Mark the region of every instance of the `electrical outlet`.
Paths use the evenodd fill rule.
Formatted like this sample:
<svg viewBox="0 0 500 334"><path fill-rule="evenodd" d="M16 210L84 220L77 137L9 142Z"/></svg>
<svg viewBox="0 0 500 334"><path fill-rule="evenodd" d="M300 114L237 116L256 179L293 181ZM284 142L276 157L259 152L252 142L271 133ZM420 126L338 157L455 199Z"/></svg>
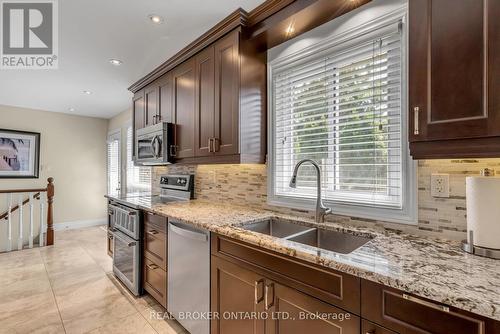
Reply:
<svg viewBox="0 0 500 334"><path fill-rule="evenodd" d="M434 197L445 198L449 198L450 196L449 185L449 174L437 174L437 173L431 175L431 196Z"/></svg>

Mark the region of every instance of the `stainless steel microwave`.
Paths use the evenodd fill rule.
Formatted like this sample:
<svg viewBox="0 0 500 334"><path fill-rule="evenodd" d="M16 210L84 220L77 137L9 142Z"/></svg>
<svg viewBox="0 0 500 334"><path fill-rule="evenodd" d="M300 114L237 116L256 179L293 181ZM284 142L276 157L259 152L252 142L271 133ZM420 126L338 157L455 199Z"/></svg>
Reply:
<svg viewBox="0 0 500 334"><path fill-rule="evenodd" d="M174 133L174 124L165 122L160 123L137 130L136 134L135 151L135 163L141 165L157 165L168 164L172 162L173 157L170 153L170 146L173 145Z"/></svg>

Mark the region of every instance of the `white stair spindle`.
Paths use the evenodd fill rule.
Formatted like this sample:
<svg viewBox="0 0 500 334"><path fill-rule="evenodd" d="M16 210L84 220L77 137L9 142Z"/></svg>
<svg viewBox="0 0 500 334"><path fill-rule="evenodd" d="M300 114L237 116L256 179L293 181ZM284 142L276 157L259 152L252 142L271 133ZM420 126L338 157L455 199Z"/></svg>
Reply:
<svg viewBox="0 0 500 334"><path fill-rule="evenodd" d="M43 194L45 193L40 193L40 226L39 241L39 245L40 247L45 246L46 225L44 222L44 201Z"/></svg>
<svg viewBox="0 0 500 334"><path fill-rule="evenodd" d="M30 227L29 244L29 248L33 248L33 224L34 206L34 193L30 193L29 196L30 214Z"/></svg>
<svg viewBox="0 0 500 334"><path fill-rule="evenodd" d="M7 252L10 252L12 249L12 213L11 215L12 207L12 193L8 194L8 205L7 203L8 209L8 213L7 220L8 218L7 232L8 236L7 245Z"/></svg>
<svg viewBox="0 0 500 334"><path fill-rule="evenodd" d="M19 230L18 246L18 250L22 250L23 248L23 196L21 192L19 195L18 207L19 213Z"/></svg>

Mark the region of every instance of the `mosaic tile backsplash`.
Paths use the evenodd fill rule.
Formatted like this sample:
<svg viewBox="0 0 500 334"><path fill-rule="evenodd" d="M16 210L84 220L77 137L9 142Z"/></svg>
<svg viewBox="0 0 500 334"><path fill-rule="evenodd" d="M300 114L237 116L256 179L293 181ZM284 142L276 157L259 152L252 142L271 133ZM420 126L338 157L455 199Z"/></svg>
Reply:
<svg viewBox="0 0 500 334"><path fill-rule="evenodd" d="M332 220L338 222L348 222L353 225L374 227L439 238L457 240L466 239L466 223L465 176L479 175L481 169L488 167L500 173L500 159L468 159L466 160L423 160L418 162L418 198L419 216L417 225L408 225L341 216L328 216L327 220ZM267 205L267 175L266 165L174 165L163 167L153 167L153 191L158 193L159 176L166 173L195 173L195 197L199 199L258 207L271 209L282 213L314 217L314 211L297 210ZM433 198L430 193L430 181L432 173L445 173L450 175L450 198Z"/></svg>

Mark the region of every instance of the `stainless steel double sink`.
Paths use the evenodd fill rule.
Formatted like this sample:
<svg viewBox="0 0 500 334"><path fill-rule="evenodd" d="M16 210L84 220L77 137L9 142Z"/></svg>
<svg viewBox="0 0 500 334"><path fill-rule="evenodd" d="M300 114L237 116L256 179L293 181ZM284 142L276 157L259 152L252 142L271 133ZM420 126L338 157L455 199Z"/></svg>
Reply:
<svg viewBox="0 0 500 334"><path fill-rule="evenodd" d="M310 225L304 225L299 222L297 223L277 218L273 218L239 226L243 229L307 245L322 249L344 254L349 254L373 239L372 237L354 235L337 231L324 229L319 227L314 227Z"/></svg>

